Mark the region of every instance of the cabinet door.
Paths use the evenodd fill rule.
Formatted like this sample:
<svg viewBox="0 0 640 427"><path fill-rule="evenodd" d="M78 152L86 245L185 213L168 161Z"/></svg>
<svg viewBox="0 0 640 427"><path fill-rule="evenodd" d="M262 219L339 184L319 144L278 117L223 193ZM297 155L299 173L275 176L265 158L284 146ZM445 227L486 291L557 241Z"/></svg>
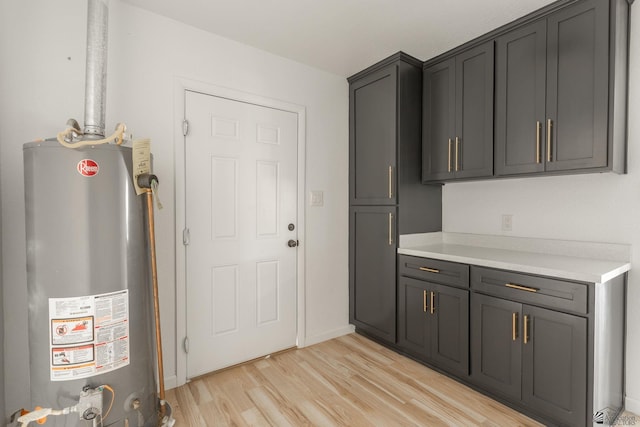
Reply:
<svg viewBox="0 0 640 427"><path fill-rule="evenodd" d="M452 178L452 173L454 169L452 155L455 130L455 58L437 64L425 70L423 76L423 181L434 181Z"/></svg>
<svg viewBox="0 0 640 427"><path fill-rule="evenodd" d="M396 204L396 108L397 66L394 64L369 75L355 82L350 85L350 204L391 205Z"/></svg>
<svg viewBox="0 0 640 427"><path fill-rule="evenodd" d="M608 34L609 23L608 18L609 1L587 0L553 14L548 18L547 113L546 131L551 134L551 149L547 156L547 170L555 171L607 166L608 140L608 69L609 65L608 48L609 39Z"/></svg>
<svg viewBox="0 0 640 427"><path fill-rule="evenodd" d="M546 414L550 418L567 425L587 425L586 412L587 387L586 383L587 361L587 322L585 318L525 305L523 309L524 318L523 325L523 353L523 399L531 408Z"/></svg>
<svg viewBox="0 0 640 427"><path fill-rule="evenodd" d="M456 178L465 178L493 176L493 144L494 78L494 45L492 41L462 53L456 56L456 113L455 117L456 128L453 151L453 161Z"/></svg>
<svg viewBox="0 0 640 427"><path fill-rule="evenodd" d="M356 206L351 208L350 224L350 321L357 327L370 334L393 343L396 337L396 208L381 206Z"/></svg>
<svg viewBox="0 0 640 427"><path fill-rule="evenodd" d="M469 374L469 291L440 285L432 284L427 304L430 316L432 336L431 343L431 357L436 363L465 376Z"/></svg>
<svg viewBox="0 0 640 427"><path fill-rule="evenodd" d="M402 347L405 351L423 359L429 356L431 345L431 335L429 331L428 313L429 295L428 283L426 282L401 276L398 277L398 345Z"/></svg>
<svg viewBox="0 0 640 427"><path fill-rule="evenodd" d="M498 38L496 42L496 109L495 148L495 175L505 175L540 172L544 171L545 147L545 134L543 127L545 123L546 39L546 19L534 23L510 32Z"/></svg>
<svg viewBox="0 0 640 427"><path fill-rule="evenodd" d="M472 359L471 374L475 383L496 393L514 400L521 400L521 355L522 349L519 337L519 326L522 315L522 304L474 293L471 296L471 347Z"/></svg>

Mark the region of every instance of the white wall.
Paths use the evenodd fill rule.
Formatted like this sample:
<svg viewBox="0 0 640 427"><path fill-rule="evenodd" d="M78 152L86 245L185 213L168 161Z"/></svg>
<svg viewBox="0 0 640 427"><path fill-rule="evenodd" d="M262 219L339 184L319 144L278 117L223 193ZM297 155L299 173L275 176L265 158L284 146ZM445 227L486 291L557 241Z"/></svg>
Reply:
<svg viewBox="0 0 640 427"><path fill-rule="evenodd" d="M627 303L628 316L626 380L627 408L640 414L640 366L637 362L640 358L640 329L636 327L640 322L640 310L636 309L640 297L640 182L640 56L640 9L634 5L632 9L631 26L629 104L628 165L629 173L625 175L603 174L501 180L450 184L445 185L443 191L443 231L483 234L501 234L501 214L513 214L513 232L503 234L515 236L632 244L632 269L629 275Z"/></svg>
<svg viewBox="0 0 640 427"><path fill-rule="evenodd" d="M108 66L107 129L112 130L116 122L124 121L136 137L151 137L156 171L160 179L160 195L165 209L156 213L156 226L165 370L169 385L176 380L176 293L175 244L174 127L179 125L174 109L175 77L181 77L306 106L306 195L311 190L324 190L324 208L307 208L304 249L306 253L306 341L312 343L346 332L348 328L348 196L348 87L345 79L192 28L113 0L110 4L110 33ZM0 5L0 160L5 291L4 308L8 345L5 350L6 384L11 393L6 397L7 411L28 405L28 356L27 336L25 246L22 144L36 138L53 136L65 127L66 119L73 117L83 123L86 16L86 3L73 0L1 0Z"/></svg>

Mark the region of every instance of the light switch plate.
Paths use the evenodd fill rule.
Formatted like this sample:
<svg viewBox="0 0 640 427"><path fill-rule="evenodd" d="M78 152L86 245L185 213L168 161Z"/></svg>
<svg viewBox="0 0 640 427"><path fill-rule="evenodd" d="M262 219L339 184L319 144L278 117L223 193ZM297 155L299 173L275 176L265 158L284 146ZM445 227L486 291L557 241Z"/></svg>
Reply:
<svg viewBox="0 0 640 427"><path fill-rule="evenodd" d="M310 206L317 206L315 207L323 206L324 202L323 201L323 191L311 191L310 194Z"/></svg>

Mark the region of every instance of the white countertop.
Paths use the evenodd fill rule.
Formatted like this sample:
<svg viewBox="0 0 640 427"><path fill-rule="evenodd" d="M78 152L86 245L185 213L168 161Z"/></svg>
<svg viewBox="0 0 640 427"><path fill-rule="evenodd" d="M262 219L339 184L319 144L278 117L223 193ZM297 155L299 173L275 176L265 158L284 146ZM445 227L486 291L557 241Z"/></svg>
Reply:
<svg viewBox="0 0 640 427"><path fill-rule="evenodd" d="M401 236L398 253L402 254L481 266L593 283L604 283L630 270L631 265L629 261L630 245L523 238L513 238L501 236L487 236L438 232Z"/></svg>

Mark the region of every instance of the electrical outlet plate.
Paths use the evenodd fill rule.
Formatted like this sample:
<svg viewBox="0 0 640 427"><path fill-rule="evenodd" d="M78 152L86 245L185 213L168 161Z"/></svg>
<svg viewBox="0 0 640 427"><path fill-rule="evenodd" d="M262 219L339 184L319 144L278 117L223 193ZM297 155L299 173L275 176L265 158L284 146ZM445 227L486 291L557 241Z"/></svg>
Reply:
<svg viewBox="0 0 640 427"><path fill-rule="evenodd" d="M502 231L512 231L513 227L513 215L511 214L503 214L502 217Z"/></svg>

